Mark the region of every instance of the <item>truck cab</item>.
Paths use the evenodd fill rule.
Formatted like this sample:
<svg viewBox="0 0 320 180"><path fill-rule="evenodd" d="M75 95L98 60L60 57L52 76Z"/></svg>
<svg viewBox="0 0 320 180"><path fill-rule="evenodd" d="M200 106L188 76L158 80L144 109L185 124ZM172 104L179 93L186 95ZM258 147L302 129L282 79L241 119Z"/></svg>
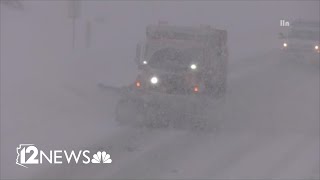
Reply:
<svg viewBox="0 0 320 180"><path fill-rule="evenodd" d="M216 95L221 95L224 93L226 84L226 70L228 53L226 46L226 32L222 30L217 30L207 26L203 27L181 27L165 25L151 25L147 27L146 36L146 41L142 42L137 45L136 62L140 72L134 84L136 88L144 91L155 92L166 94L189 95L189 94Z"/></svg>
<svg viewBox="0 0 320 180"><path fill-rule="evenodd" d="M292 22L286 35L282 37L283 41L282 48L283 51L291 53L302 54L319 54L320 50L319 38L320 30L319 31L320 26L319 22L313 21L306 21L298 20Z"/></svg>
<svg viewBox="0 0 320 180"><path fill-rule="evenodd" d="M137 64L139 72L135 81L128 86L122 88L106 87L104 88L114 92L121 96L116 108L115 119L118 123L123 124L150 126L157 126L162 125L180 128L191 127L210 130L217 128L222 116L224 100L226 89L227 67L228 58L227 41L227 31L215 29L208 26L193 27L173 26L166 24L159 24L157 25L149 25L146 29L146 40L137 44L135 61Z"/></svg>

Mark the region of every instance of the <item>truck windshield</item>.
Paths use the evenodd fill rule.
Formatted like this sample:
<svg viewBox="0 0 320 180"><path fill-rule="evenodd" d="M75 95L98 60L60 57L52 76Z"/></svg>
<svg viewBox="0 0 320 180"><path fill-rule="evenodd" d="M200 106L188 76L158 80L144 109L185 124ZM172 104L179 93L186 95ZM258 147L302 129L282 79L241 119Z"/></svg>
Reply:
<svg viewBox="0 0 320 180"><path fill-rule="evenodd" d="M152 55L149 61L149 66L153 68L165 71L173 72L182 71L186 71L192 63L197 63L201 60L201 56L203 51L199 48L194 48L186 49L182 50L173 48L165 48L157 51Z"/></svg>
<svg viewBox="0 0 320 180"><path fill-rule="evenodd" d="M319 41L319 32L320 34L319 30L314 30L302 29L304 30L300 29L291 29L291 30L288 35L289 38L291 38L303 40L310 40Z"/></svg>

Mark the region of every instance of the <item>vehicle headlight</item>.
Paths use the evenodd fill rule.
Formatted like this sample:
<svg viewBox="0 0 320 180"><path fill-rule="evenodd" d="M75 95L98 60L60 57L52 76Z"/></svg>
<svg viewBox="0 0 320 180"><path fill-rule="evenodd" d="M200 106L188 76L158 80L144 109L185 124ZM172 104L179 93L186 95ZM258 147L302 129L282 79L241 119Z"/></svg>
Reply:
<svg viewBox="0 0 320 180"><path fill-rule="evenodd" d="M156 76L153 76L153 78L152 76L150 80L151 84L157 84L159 80L158 79Z"/></svg>
<svg viewBox="0 0 320 180"><path fill-rule="evenodd" d="M287 43L283 43L283 47L287 47Z"/></svg>
<svg viewBox="0 0 320 180"><path fill-rule="evenodd" d="M148 62L147 61L143 61L143 64L148 64Z"/></svg>
<svg viewBox="0 0 320 180"><path fill-rule="evenodd" d="M193 70L197 69L197 65L196 64L192 64L191 63L190 68Z"/></svg>
<svg viewBox="0 0 320 180"><path fill-rule="evenodd" d="M313 48L315 48L315 50L319 50L319 46L317 45Z"/></svg>

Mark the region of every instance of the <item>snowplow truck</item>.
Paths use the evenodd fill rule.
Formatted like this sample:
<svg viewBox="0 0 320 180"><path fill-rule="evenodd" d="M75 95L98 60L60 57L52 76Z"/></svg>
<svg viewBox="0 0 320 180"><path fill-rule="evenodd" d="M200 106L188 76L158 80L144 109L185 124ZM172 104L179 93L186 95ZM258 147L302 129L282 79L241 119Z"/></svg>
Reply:
<svg viewBox="0 0 320 180"><path fill-rule="evenodd" d="M103 87L120 95L120 99L115 111L115 120L121 124L157 127L168 127L187 129L191 128L213 130L218 128L223 115L223 108L225 99L227 72L228 53L227 44L227 31L215 29L209 26L191 27L185 27L165 25L149 25L146 29L146 41L137 44L135 61L138 67L139 72L135 81L131 84L125 87L119 88L104 86Z"/></svg>
<svg viewBox="0 0 320 180"><path fill-rule="evenodd" d="M282 57L285 59L290 59L291 61L295 61L300 63L313 64L317 67L319 66L320 42L319 38L320 34L320 26L319 21L301 20L296 20L289 24L291 25L286 33L279 33L279 37L282 42Z"/></svg>

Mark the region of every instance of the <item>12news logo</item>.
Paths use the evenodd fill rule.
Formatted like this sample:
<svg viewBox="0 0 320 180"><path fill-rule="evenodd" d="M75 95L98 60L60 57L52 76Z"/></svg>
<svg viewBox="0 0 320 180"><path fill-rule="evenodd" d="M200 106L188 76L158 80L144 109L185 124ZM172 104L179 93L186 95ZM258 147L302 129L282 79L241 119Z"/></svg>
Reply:
<svg viewBox="0 0 320 180"><path fill-rule="evenodd" d="M52 164L61 164L66 163L68 164L73 163L77 164L80 163L84 164L95 163L93 164L103 163L109 164L113 161L112 160L109 153L108 155L105 151L99 151L92 156L92 160L89 156L91 151L87 150L79 150L77 153L73 150L69 152L65 150L50 150L49 152L45 153L44 151L40 150L33 144L20 144L16 149L17 153L16 164L26 168L29 168L25 165L31 165L47 163ZM64 161L62 160L66 160L66 162Z"/></svg>

